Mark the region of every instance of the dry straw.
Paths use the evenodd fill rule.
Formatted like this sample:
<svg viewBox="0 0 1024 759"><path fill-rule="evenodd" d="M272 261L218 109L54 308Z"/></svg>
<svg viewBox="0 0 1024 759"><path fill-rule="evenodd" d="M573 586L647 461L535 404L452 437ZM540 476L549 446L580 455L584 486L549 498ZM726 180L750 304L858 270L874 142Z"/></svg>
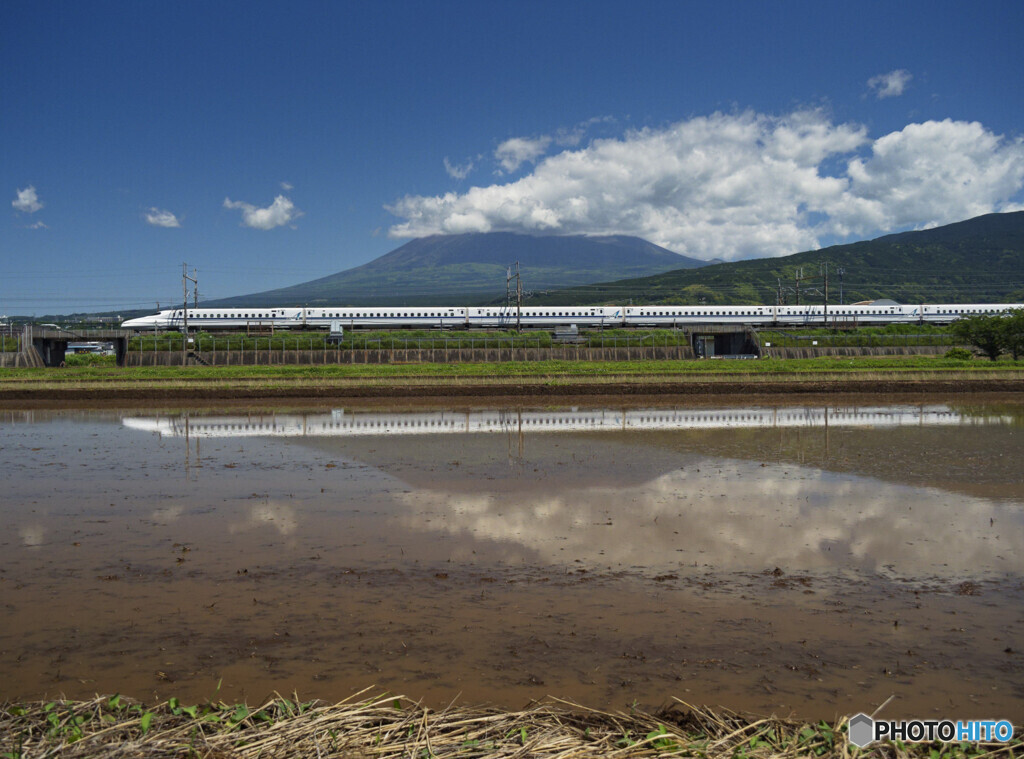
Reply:
<svg viewBox="0 0 1024 759"><path fill-rule="evenodd" d="M318 757L430 759L434 757L544 757L552 759L580 759L584 757L690 757L760 759L792 757L929 757L1010 757L1024 754L1019 735L1011 744L902 745L880 744L861 752L846 741L846 721L812 724L774 718L749 719L728 711L714 711L677 701L655 713L598 711L552 698L520 711L454 706L435 712L402 696L380 695L369 698L365 690L343 703L327 704L276 697L258 708L220 703L187 706L174 699L150 708L117 696L84 701L0 705L0 756L4 759L42 759L48 757L106 757L124 759L162 757L206 757L213 759L272 757Z"/></svg>

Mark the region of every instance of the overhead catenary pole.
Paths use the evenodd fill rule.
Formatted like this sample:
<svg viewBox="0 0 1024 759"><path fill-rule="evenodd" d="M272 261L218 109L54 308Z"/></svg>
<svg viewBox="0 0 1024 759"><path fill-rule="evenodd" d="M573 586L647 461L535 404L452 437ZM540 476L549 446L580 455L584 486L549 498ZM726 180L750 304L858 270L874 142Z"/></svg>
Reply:
<svg viewBox="0 0 1024 759"><path fill-rule="evenodd" d="M186 361L187 351L187 337L188 333L187 314L188 295L187 282L187 263L183 262L183 275L182 279L183 291L183 309L182 313L183 319L182 346L182 364L184 365Z"/></svg>
<svg viewBox="0 0 1024 759"><path fill-rule="evenodd" d="M197 276L189 277L187 271L187 263L183 262L183 277L182 281L183 287L183 308L182 312L183 322L182 353L182 363L185 364L187 355L188 331L188 315L187 311L188 301L188 282L191 281L195 286L197 292ZM195 270L193 274L198 274Z"/></svg>
<svg viewBox="0 0 1024 759"><path fill-rule="evenodd" d="M518 260L515 265L516 267L517 294L517 332L521 330L521 320L522 298L522 285Z"/></svg>
<svg viewBox="0 0 1024 759"><path fill-rule="evenodd" d="M824 264L824 278L823 309L823 316L824 322L827 326L828 312L827 313L828 306L828 263L827 260Z"/></svg>

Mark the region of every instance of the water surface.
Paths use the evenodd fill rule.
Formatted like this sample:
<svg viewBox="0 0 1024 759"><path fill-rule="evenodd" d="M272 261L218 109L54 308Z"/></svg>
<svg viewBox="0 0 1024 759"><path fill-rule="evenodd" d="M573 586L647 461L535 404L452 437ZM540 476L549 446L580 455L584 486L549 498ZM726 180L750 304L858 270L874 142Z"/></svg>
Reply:
<svg viewBox="0 0 1024 759"><path fill-rule="evenodd" d="M0 534L0 698L121 692L196 699L211 696L257 700L275 690L332 700L372 684L442 706L453 698L516 707L549 693L597 706L656 705L670 697L737 708L828 717L868 710L895 693L890 713L931 714L953 710L1024 716L1021 657L1024 585L1024 406L1013 401L898 403L880 400L806 405L392 408L36 410L0 412L5 489Z"/></svg>

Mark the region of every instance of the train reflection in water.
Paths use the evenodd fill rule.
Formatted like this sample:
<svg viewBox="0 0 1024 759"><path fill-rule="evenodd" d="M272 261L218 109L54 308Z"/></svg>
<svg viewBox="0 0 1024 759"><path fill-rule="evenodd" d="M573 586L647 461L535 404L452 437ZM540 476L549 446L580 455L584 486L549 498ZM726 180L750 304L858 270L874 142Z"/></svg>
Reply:
<svg viewBox="0 0 1024 759"><path fill-rule="evenodd" d="M411 412L407 413L334 410L328 413L293 414L129 417L122 420L125 427L170 437L311 437L397 435L426 435L452 433L563 432L769 428L946 426L1012 423L1011 416L977 416L966 414L945 405L901 405L869 407L823 407L666 409L662 408L623 410L601 409L450 411Z"/></svg>

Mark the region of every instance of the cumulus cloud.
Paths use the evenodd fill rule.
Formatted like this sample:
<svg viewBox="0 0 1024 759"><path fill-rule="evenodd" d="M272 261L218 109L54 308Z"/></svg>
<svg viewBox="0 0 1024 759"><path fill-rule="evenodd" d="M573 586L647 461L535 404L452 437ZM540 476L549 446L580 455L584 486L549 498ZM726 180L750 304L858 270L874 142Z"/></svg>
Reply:
<svg viewBox="0 0 1024 759"><path fill-rule="evenodd" d="M41 229L48 229L48 226L40 220L32 224L26 228L34 230Z"/></svg>
<svg viewBox="0 0 1024 759"><path fill-rule="evenodd" d="M535 138L511 138L501 143L493 154L505 171L510 172L516 171L523 163L534 162L545 152L552 140L548 135Z"/></svg>
<svg viewBox="0 0 1024 759"><path fill-rule="evenodd" d="M290 183L286 181L280 183L281 189L287 192L293 190L294 186Z"/></svg>
<svg viewBox="0 0 1024 759"><path fill-rule="evenodd" d="M12 202L12 206L18 211L25 213L33 213L43 208L43 203L38 199L37 192L34 186L30 186L24 189L16 189L17 198Z"/></svg>
<svg viewBox="0 0 1024 759"><path fill-rule="evenodd" d="M819 246L820 237L884 232L907 226L927 227L1015 207L1014 197L1024 186L1024 143L996 135L977 123L946 121L915 124L873 141L862 124L833 123L824 111L816 109L775 116L746 112L695 117L664 128L631 131L619 138L595 140L583 148L556 153L541 160L531 173L515 181L436 196L406 196L386 208L403 221L389 228L392 237L495 231L538 232L556 234L631 234L689 256L728 259L782 255Z"/></svg>
<svg viewBox="0 0 1024 759"><path fill-rule="evenodd" d="M248 203L240 201L232 201L226 197L223 204L223 208L242 210L242 224L255 229L268 230L288 224L302 215L301 211L297 209L291 200L282 195L277 195L270 207L260 208Z"/></svg>
<svg viewBox="0 0 1024 759"><path fill-rule="evenodd" d="M868 82L868 86L878 99L901 96L913 77L910 72L904 69L899 69L873 77Z"/></svg>
<svg viewBox="0 0 1024 759"><path fill-rule="evenodd" d="M154 226L169 228L179 228L181 225L179 220L171 211L151 207L145 214L145 218L146 222Z"/></svg>
<svg viewBox="0 0 1024 759"><path fill-rule="evenodd" d="M462 165L452 164L446 155L443 160L444 166L447 174L454 179L461 180L465 179L471 172L474 168L474 164L471 160Z"/></svg>
<svg viewBox="0 0 1024 759"><path fill-rule="evenodd" d="M888 230L907 226L930 227L995 211L1013 210L1019 206L1011 200L1024 186L1024 143L1020 140L1008 140L987 130L979 123L947 120L908 125L903 130L886 135L872 143L871 155L865 158L855 157L848 164L849 189L829 210L838 232L862 233L871 229Z"/></svg>

